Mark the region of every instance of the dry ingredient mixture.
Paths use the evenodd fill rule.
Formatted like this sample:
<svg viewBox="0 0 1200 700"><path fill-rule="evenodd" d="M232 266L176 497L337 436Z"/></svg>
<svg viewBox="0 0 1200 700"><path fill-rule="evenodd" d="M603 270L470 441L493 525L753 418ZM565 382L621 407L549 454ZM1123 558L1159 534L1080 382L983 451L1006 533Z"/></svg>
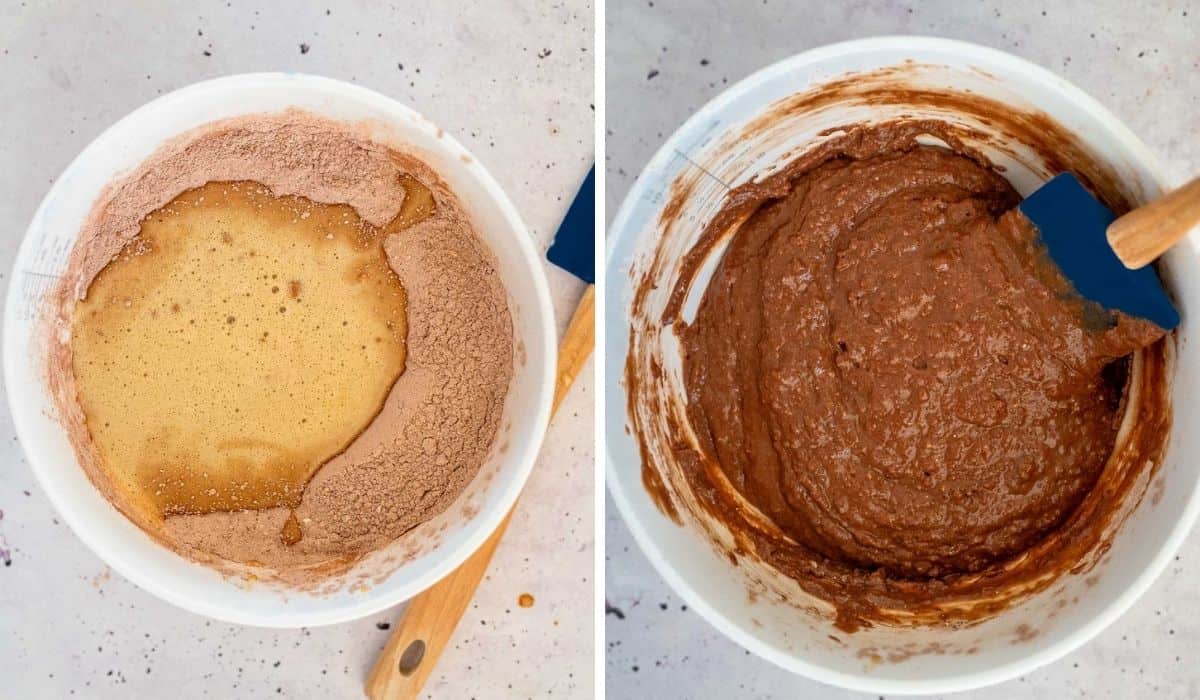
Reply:
<svg viewBox="0 0 1200 700"><path fill-rule="evenodd" d="M212 564L231 562L320 577L335 572L442 512L460 495L491 451L513 369L512 329L506 296L490 255L454 195L424 162L372 141L365 126L346 125L294 110L216 122L174 139L101 195L82 231L50 314L50 381L76 451L93 482L129 517L171 547Z"/></svg>
<svg viewBox="0 0 1200 700"><path fill-rule="evenodd" d="M906 121L847 129L765 179L735 188L689 257L663 317L679 334L687 398L686 419L698 443L694 451L677 442L668 443L701 505L731 526L738 545L731 559L751 551L836 608L838 626L849 631L874 621L969 619L1004 606L1006 585L1025 586L1077 565L1105 523L1146 458L1111 467L1111 485L1094 490L1117 443L1130 354L1163 338L1164 331L1148 321L1110 314L1081 299L1047 259L1033 228L1015 208L1021 198L984 158L962 145L955 131L938 121ZM691 321L680 318L692 280L717 241L730 241ZM633 406L660 381L654 363L641 375L636 347L625 375ZM646 469L647 487L670 516L678 517L656 470ZM1162 440L1166 415L1150 410L1144 416L1150 442ZM675 415L664 417L676 437L684 433ZM921 145L917 138L931 135L948 147ZM975 611L972 601L994 597L993 603ZM742 499L767 518L750 515ZM1139 427L1129 440L1147 440ZM727 498L724 483L741 497Z"/></svg>

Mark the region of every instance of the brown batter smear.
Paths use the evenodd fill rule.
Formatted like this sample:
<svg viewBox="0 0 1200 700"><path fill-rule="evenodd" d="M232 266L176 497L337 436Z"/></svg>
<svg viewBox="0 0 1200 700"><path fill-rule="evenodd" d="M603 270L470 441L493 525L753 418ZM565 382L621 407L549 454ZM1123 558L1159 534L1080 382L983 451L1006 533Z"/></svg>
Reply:
<svg viewBox="0 0 1200 700"><path fill-rule="evenodd" d="M176 138L100 196L72 252L69 268L47 310L48 380L82 466L96 485L126 515L166 545L220 568L254 566L257 576L302 585L319 582L444 511L470 482L492 449L513 368L512 327L505 294L493 261L453 192L420 159L373 141L370 125L344 124L295 110L216 122ZM88 332L152 331L167 344L154 350L140 342L100 340L76 358L71 326L85 345ZM232 377L232 383L267 382L261 407L248 387L207 387L201 375L220 371L221 361L230 370L258 368L271 376ZM199 353L171 352L170 338L196 337L192 330L173 327L199 312L214 346ZM141 432L142 442L113 440L110 428L122 410L171 427L125 430L123 438ZM105 406L87 405L87 380L131 384L126 396ZM230 394L233 416L216 414L218 392ZM169 385L194 387L196 402L172 396ZM219 362L188 367L206 353ZM188 270L214 278L187 282ZM196 287L221 286L204 299ZM91 325L87 318L93 312L109 318ZM125 461L133 454L157 459ZM120 453L118 469L106 463ZM214 440L238 432L239 440Z"/></svg>
<svg viewBox="0 0 1200 700"><path fill-rule="evenodd" d="M755 557L795 580L804 591L834 606L838 626L848 632L873 623L928 624L981 619L1046 586L1060 573L1088 566L1162 455L1171 418L1163 393L1168 369L1162 329L1142 320L1110 315L1081 300L1045 258L1030 224L1014 209L1020 198L982 156L963 145L961 128L934 121L901 121L845 130L762 180L735 188L686 258L660 323L679 335L687 405L665 400L661 359L651 346L655 323L639 315L652 287L637 287L626 381L634 430L642 448L647 488L673 519L692 503L726 526L735 543L731 558ZM694 279L717 245L729 242L691 324L680 318ZM932 134L949 148L919 145L917 138ZM1122 426L1124 400L1138 418ZM641 285L653 284L654 258ZM1134 372L1127 358L1141 348Z"/></svg>

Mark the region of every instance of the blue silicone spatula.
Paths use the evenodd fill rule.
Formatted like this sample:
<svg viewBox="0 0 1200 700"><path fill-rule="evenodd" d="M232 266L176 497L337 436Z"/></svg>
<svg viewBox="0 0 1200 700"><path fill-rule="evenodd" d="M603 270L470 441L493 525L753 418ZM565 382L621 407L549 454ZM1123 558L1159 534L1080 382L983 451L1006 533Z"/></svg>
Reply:
<svg viewBox="0 0 1200 700"><path fill-rule="evenodd" d="M1107 309L1150 320L1166 330L1173 330L1179 323L1179 314L1167 295L1154 269L1146 266L1200 224L1200 178L1149 204L1119 218L1087 190L1072 173L1062 173L1046 183L1019 205L1019 209L1036 227L1054 262L1081 295Z"/></svg>

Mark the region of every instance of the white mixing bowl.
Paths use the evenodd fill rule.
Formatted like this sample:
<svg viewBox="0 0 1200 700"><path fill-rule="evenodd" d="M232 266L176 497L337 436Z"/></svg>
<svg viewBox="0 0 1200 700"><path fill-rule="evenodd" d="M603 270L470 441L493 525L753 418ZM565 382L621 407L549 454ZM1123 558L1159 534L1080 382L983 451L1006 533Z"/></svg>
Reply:
<svg viewBox="0 0 1200 700"><path fill-rule="evenodd" d="M325 78L295 74L245 74L201 82L156 99L123 118L93 141L55 182L33 218L16 258L5 312L4 365L9 401L19 439L39 481L62 518L107 564L145 590L189 610L225 621L273 627L293 627L332 624L372 614L416 595L458 566L488 537L514 503L533 466L548 423L556 359L555 325L543 264L515 208L489 173L463 146L423 116L385 96L357 86ZM40 300L63 269L81 225L105 184L134 168L171 137L214 120L248 114L280 111L293 106L337 120L369 123L373 139L413 153L437 171L459 198L497 260L512 314L516 345L524 348L524 360L516 364L496 444L487 462L457 501L445 512L366 558L320 593L302 592L228 577L165 549L119 513L93 486L80 467L63 428L55 419L52 399L43 380L44 364L38 341Z"/></svg>
<svg viewBox="0 0 1200 700"><path fill-rule="evenodd" d="M1087 641L1126 610L1161 572L1190 529L1200 507L1200 431L1179 429L1196 421L1197 349L1189 340L1192 327L1188 310L1200 307L1200 275L1193 274L1198 243L1195 238L1174 248L1163 261L1164 280L1185 314L1178 336L1173 384L1175 431L1147 496L1119 529L1107 555L1085 575L1064 575L1053 586L981 624L964 628L870 628L846 635L812 611L768 595L752 595L745 565L734 567L692 519L679 526L659 511L643 486L639 449L629 430L623 374L630 341L631 270L640 270L664 235L659 220L672 196L688 188L690 203L671 214L695 230L669 245L676 256L689 248L723 198L724 185L740 185L791 154L803 152L828 126L903 116L946 117L926 106L835 103L819 113L776 114L769 138L746 137L742 128L783 100L850 74L894 69L898 77L910 75L916 63L921 87L972 93L1009 105L1016 111L1041 110L1077 137L1096 160L1115 172L1132 201L1147 201L1168 187L1163 169L1139 139L1100 104L1049 71L1004 53L961 42L919 37L887 37L839 44L813 50L768 67L728 89L689 119L649 162L611 226L607 267L605 364L607 472L610 492L637 540L663 577L705 618L739 644L786 669L831 684L874 693L933 693L967 689L1010 679L1056 659ZM983 146L1007 167L1005 174L1024 195L1048 176ZM669 290L669 270L652 277Z"/></svg>

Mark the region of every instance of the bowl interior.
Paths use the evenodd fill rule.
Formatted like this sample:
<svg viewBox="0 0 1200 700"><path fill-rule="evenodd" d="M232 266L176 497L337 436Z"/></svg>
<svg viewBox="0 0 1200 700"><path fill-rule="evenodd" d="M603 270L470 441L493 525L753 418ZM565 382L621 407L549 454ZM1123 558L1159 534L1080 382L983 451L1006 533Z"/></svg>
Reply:
<svg viewBox="0 0 1200 700"><path fill-rule="evenodd" d="M660 512L642 486L639 449L628 432L625 411L611 409L606 417L609 486L636 538L667 580L718 628L751 650L784 667L832 684L878 693L943 692L999 682L1057 658L1087 640L1127 608L1163 568L1194 520L1197 502L1196 438L1177 430L1148 496L1125 522L1106 557L1086 575L1061 577L1052 587L984 623L962 629L868 629L846 636L827 619L778 598L789 586L773 570L731 567L697 526L679 527ZM622 379L628 347L631 275L660 243L675 257L682 256L722 204L727 185L735 187L808 148L830 127L906 116L952 120L994 134L994 126L964 118L954 110L927 104L868 105L847 100L821 110L788 113L749 137L743 128L781 100L849 73L868 73L895 66L906 85L982 95L1023 111L1041 110L1079 138L1094 159L1113 172L1129 200L1144 203L1165 188L1160 167L1139 140L1098 104L1049 72L1003 53L959 42L901 37L852 42L818 49L764 69L716 98L677 131L642 173L615 220L611 232L607 279L606 386L609 407L627 405ZM1200 302L1200 286L1175 273L1196 251L1190 242L1170 252L1163 264L1164 280L1186 315L1178 335L1173 395L1182 399L1196 380L1196 358L1188 343L1191 327L1185 310ZM1011 141L998 150L986 138L972 143L996 162L1019 191L1026 195L1054 172L1029 149ZM659 219L672 190L686 180L691 190L678 220L689 222L693 234L664 239ZM1186 425L1194 409L1184 401L1175 401L1175 422ZM768 579L770 595L750 595ZM660 272L660 290L673 287ZM708 278L703 272L696 286L702 289ZM676 370L668 353L667 375ZM700 163L705 176L695 176Z"/></svg>
<svg viewBox="0 0 1200 700"><path fill-rule="evenodd" d="M457 566L489 535L514 502L531 469L548 421L555 360L554 321L542 264L515 209L482 165L449 135L417 113L375 92L334 80L294 74L252 74L223 78L189 86L143 106L104 132L68 168L54 184L31 223L16 260L5 316L4 363L10 402L18 434L37 477L62 517L103 560L136 584L189 610L227 621L268 626L293 627L335 623L376 612L415 595ZM133 168L168 139L184 131L218 119L247 114L278 111L294 106L334 119L369 123L374 139L409 151L434 168L457 194L498 263L498 269L508 293L518 355L499 433L490 457L458 500L445 512L371 555L315 592L300 592L224 576L162 547L125 518L94 489L77 462L62 427L54 419L39 352L37 310L42 297L62 270L81 224L104 185Z"/></svg>

